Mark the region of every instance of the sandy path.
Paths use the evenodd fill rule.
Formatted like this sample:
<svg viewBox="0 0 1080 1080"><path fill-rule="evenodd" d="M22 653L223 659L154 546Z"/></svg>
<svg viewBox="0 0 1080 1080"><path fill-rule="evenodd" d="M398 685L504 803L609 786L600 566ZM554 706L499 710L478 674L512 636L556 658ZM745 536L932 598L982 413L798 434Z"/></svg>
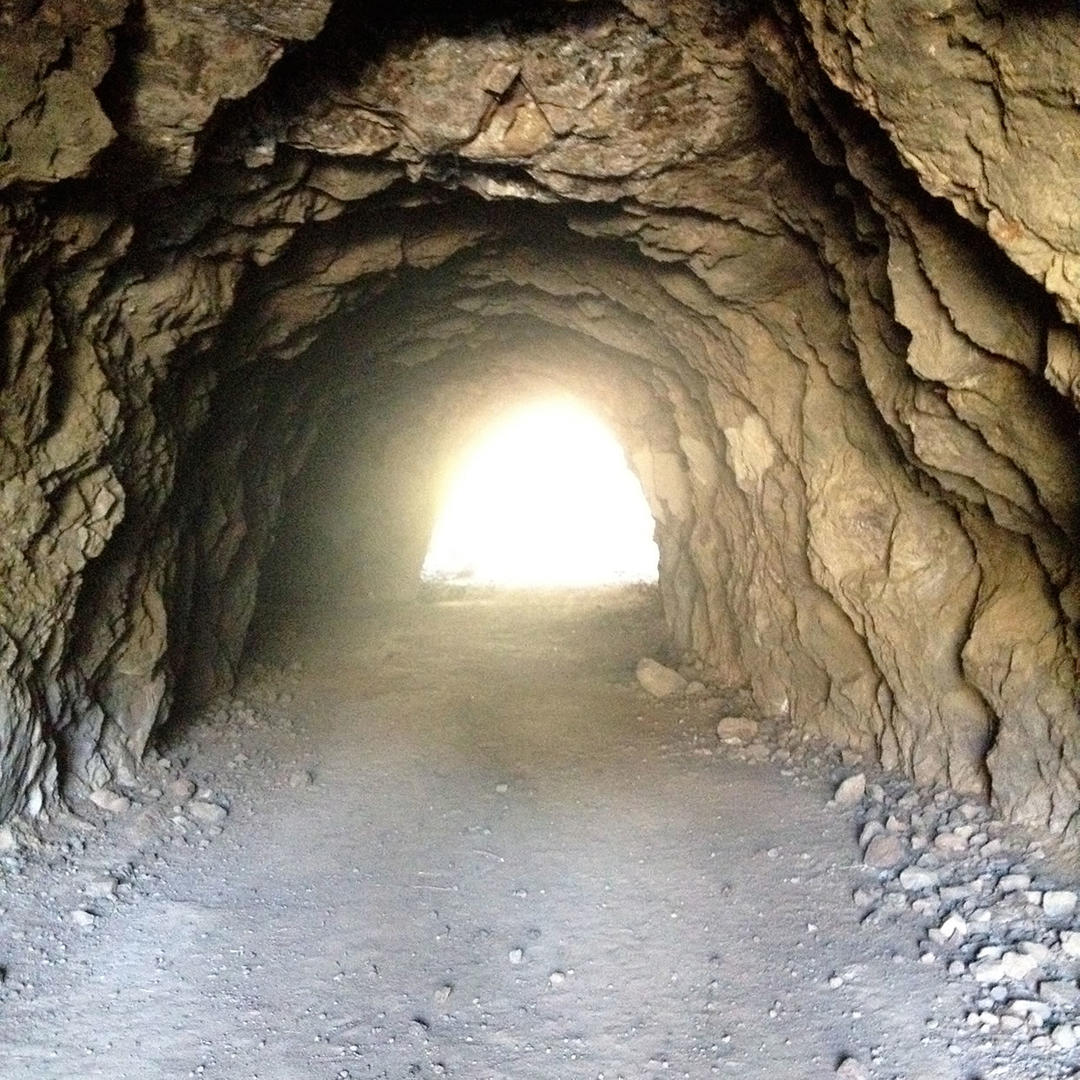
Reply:
<svg viewBox="0 0 1080 1080"><path fill-rule="evenodd" d="M28 978L34 986L5 998L0 1013L0 1076L11 1079L205 1077L226 1080L449 1076L467 1078L821 1077L850 1053L877 1079L994 1076L991 1060L949 1054L949 1034L965 1007L940 970L920 963L910 927L861 927L849 894L863 878L849 818L825 805L830 785L707 754L712 719L691 702L663 706L649 701L631 680L635 659L655 646L655 620L624 599L587 598L550 604L446 603L335 630L307 652L301 673L256 672L244 695L261 716L228 730L194 726L168 752L232 805L223 834L201 849L195 831L178 841L140 835L115 820L49 869L31 866L8 890L9 978ZM58 922L84 883L104 869L131 883L118 901L96 901L96 926L82 932ZM302 767L315 781L290 787Z"/></svg>

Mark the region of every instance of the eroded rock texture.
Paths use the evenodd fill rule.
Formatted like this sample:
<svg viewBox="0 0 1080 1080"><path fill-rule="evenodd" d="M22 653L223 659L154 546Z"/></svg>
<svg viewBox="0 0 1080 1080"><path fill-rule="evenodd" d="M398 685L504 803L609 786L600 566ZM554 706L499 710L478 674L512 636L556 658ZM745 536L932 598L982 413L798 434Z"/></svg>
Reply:
<svg viewBox="0 0 1080 1080"><path fill-rule="evenodd" d="M919 778L990 794L1008 815L1080 841L1078 714L1080 305L1077 114L1080 18L1071 8L927 0L777 0L771 5L640 0L513 7L489 1L441 18L409 5L283 4L46 4L0 3L0 436L0 818L129 772L171 707L230 685L259 589L279 600L409 595L424 555L439 479L482 423L513 400L556 387L590 401L620 435L656 516L664 607L677 646L704 659L718 680L750 686L760 709L869 752Z"/></svg>

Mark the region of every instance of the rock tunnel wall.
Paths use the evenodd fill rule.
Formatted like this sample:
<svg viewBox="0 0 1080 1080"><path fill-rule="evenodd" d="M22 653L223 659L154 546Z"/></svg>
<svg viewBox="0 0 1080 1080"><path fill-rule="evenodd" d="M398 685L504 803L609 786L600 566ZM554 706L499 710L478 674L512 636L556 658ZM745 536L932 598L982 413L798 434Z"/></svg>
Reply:
<svg viewBox="0 0 1080 1080"><path fill-rule="evenodd" d="M439 20L407 4L358 12L347 4L60 4L0 6L0 819L125 776L175 703L192 704L231 684L265 565L269 591L323 575L320 588L398 591L425 548L434 482L461 440L504 396L554 384L592 401L620 435L657 518L664 609L677 646L702 658L718 681L751 686L758 708L875 755L887 766L990 795L1010 817L1079 840L1078 710L1080 312L1076 197L1080 17L1069 8L886 0L740 3L552 3L521 14L491 1ZM364 511L351 524L305 526L347 504Z"/></svg>

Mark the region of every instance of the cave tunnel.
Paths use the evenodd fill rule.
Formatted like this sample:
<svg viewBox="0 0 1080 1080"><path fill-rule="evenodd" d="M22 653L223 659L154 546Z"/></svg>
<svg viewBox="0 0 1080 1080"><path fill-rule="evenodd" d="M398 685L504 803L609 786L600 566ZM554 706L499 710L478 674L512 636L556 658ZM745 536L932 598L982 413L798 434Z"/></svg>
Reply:
<svg viewBox="0 0 1080 1080"><path fill-rule="evenodd" d="M1080 232L1080 17L1071 5L924 0L632 0L463 5L14 0L0 6L0 902L14 932L0 955L0 1046L16 1077L135 1076L135 1046L149 1047L150 1075L293 1076L928 1076L1067 1077L1080 1070L1080 920L1075 889L1080 823ZM655 585L570 593L432 589L423 572L448 484L472 448L517 409L568 399L612 433L648 512L659 572ZM294 967L301 1004L234 945L250 932L268 966ZM134 1039L86 988L94 982L129 1009ZM220 983L199 1005L198 957ZM241 1020L239 980L251 978L253 1005Z"/></svg>

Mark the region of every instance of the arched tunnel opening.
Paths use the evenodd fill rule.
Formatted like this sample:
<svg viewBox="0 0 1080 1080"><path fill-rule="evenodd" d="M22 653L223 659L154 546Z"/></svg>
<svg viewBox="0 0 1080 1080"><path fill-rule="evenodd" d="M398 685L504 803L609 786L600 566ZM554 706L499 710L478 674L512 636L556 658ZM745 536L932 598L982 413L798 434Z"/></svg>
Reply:
<svg viewBox="0 0 1080 1080"><path fill-rule="evenodd" d="M0 957L0 1044L17 1077L128 1076L149 1053L151 1075L770 1076L1068 1076L1080 1069L1080 919L1075 886L1080 815L1080 494L1076 106L1080 18L1068 5L706 0L424 5L60 2L0 5L0 900L13 932ZM447 492L485 444L491 472L465 512L490 563L462 550ZM550 476L510 457L515 417L570 502L530 519ZM610 587L536 593L425 589L425 579L594 584ZM591 442L568 442L577 420L606 437L607 478L588 470Z"/></svg>
<svg viewBox="0 0 1080 1080"><path fill-rule="evenodd" d="M531 401L506 413L449 465L421 574L422 581L483 583L504 586L574 586L657 581L658 558L651 510L615 436L574 398Z"/></svg>

